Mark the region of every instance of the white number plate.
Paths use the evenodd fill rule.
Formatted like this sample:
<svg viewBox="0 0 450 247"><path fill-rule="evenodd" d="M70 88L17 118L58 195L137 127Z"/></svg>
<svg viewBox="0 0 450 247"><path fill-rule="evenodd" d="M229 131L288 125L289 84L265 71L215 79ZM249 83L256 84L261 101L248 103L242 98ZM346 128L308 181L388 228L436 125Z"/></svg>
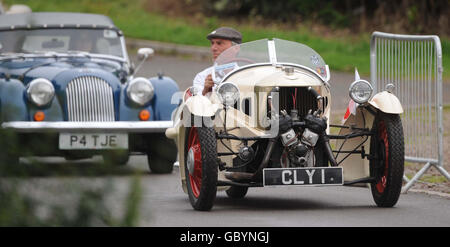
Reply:
<svg viewBox="0 0 450 247"><path fill-rule="evenodd" d="M128 134L118 133L111 134L105 133L61 133L59 136L59 147L61 150L84 149L128 149Z"/></svg>

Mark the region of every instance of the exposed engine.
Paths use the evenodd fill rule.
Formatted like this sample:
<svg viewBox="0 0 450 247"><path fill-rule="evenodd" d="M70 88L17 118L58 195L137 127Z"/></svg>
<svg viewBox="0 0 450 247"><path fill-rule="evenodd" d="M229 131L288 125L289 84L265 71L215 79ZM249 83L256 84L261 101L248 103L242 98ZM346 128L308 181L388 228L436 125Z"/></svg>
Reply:
<svg viewBox="0 0 450 247"><path fill-rule="evenodd" d="M284 148L281 155L280 164L283 167L311 167L315 166L315 159L314 150L318 142L320 135L325 128L326 130L326 121L319 117L317 112L314 114L309 113L304 119L306 124L304 128L299 127L295 128L295 123L292 116L296 114L294 109L289 116L286 111L282 111L280 118L280 136L281 142Z"/></svg>
<svg viewBox="0 0 450 247"><path fill-rule="evenodd" d="M305 167L328 166L328 160L324 151L331 151L329 150L324 150L324 142L323 135L327 127L327 118L320 116L325 106L323 100L314 89L304 87L292 88L280 88L276 87L271 91L278 93L278 97L279 107L273 107L271 93L268 98L268 119L273 118L278 123L279 133L278 144L274 146L270 152L270 163L267 167ZM245 145L240 148L238 157L233 161L233 166L240 167L252 163L248 171L255 172L263 161L264 152L268 150L267 142L258 142L252 147ZM261 153L255 148L262 144ZM323 101L319 104L320 100Z"/></svg>
<svg viewBox="0 0 450 247"><path fill-rule="evenodd" d="M282 88L280 91L280 109L282 109L279 114L280 134L281 142L284 148L281 154L280 161L281 167L312 167L316 165L316 161L314 151L318 142L320 135L326 128L327 124L325 119L320 117L321 109L317 109L317 102L316 97L305 88ZM298 105L297 92L301 92L302 105ZM301 128L298 124L302 120L304 123ZM292 95L292 101L287 100L285 99ZM305 107L310 108L306 113ZM290 110L290 114L287 113L286 109Z"/></svg>

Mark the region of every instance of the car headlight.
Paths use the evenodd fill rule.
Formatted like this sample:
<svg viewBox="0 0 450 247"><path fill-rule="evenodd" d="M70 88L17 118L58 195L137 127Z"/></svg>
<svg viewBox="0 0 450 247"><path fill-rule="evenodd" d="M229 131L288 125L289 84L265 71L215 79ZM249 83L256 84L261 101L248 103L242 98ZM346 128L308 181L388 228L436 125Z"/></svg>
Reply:
<svg viewBox="0 0 450 247"><path fill-rule="evenodd" d="M135 103L142 106L146 104L153 98L154 94L154 88L150 81L145 78L139 77L134 79L129 83L129 84L127 88L127 95L130 100Z"/></svg>
<svg viewBox="0 0 450 247"><path fill-rule="evenodd" d="M217 93L222 103L227 106L231 106L233 105L239 100L240 94L238 87L233 83L229 82L224 82L218 86Z"/></svg>
<svg viewBox="0 0 450 247"><path fill-rule="evenodd" d="M38 106L43 106L48 104L53 98L55 94L55 90L53 84L48 80L44 78L38 78L31 81L27 89L27 91L28 99L33 103Z"/></svg>
<svg viewBox="0 0 450 247"><path fill-rule="evenodd" d="M372 94L373 90L372 86L371 85L368 81L362 80L356 80L350 85L349 90L349 96L357 103L361 104L367 102L370 98Z"/></svg>

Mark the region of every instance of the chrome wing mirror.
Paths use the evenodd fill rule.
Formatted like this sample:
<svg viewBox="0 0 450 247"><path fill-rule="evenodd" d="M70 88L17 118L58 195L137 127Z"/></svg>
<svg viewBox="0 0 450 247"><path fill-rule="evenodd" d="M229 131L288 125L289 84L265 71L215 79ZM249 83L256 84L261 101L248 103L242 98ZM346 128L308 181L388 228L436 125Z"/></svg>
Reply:
<svg viewBox="0 0 450 247"><path fill-rule="evenodd" d="M138 58L140 61L136 68L135 68L133 72L133 76L137 73L145 61L150 57L154 55L154 50L151 48L140 48L137 53L138 57Z"/></svg>

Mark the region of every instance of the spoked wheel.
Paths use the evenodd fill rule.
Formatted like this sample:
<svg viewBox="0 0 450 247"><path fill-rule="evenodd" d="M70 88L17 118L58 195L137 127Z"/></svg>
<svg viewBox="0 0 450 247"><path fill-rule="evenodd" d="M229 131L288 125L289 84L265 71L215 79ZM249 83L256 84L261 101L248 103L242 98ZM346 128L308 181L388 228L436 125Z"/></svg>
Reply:
<svg viewBox="0 0 450 247"><path fill-rule="evenodd" d="M404 167L404 138L401 120L399 115L381 113L381 111L375 119L372 129L376 134L371 139L371 146L370 150L371 156L375 158L370 160L370 173L371 177L374 177L376 182L371 183L371 190L374 200L379 207L393 207L397 202L401 192Z"/></svg>
<svg viewBox="0 0 450 247"><path fill-rule="evenodd" d="M215 200L217 191L218 164L217 163L217 144L214 129L205 127L193 127L187 130L185 149L185 175L189 197L192 207L196 210L206 211L211 209Z"/></svg>

